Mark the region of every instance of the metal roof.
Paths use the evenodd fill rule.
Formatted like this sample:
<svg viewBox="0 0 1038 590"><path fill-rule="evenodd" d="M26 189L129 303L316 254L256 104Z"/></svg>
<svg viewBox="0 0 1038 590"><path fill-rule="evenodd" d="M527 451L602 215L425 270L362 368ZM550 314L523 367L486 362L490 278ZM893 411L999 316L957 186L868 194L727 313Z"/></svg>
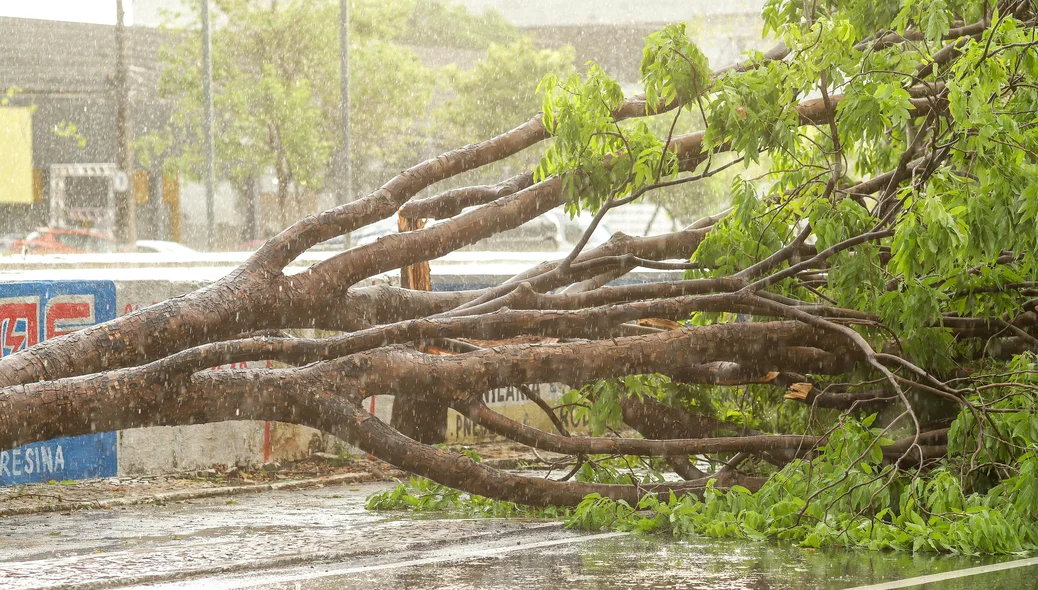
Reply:
<svg viewBox="0 0 1038 590"><path fill-rule="evenodd" d="M0 54L3 58L0 68L0 89L18 85L24 94L67 95L103 95L111 91L115 65L115 26L22 18L0 17ZM128 26L131 70L130 75L131 92L155 95L159 72L157 56L159 48L169 34L159 29Z"/></svg>

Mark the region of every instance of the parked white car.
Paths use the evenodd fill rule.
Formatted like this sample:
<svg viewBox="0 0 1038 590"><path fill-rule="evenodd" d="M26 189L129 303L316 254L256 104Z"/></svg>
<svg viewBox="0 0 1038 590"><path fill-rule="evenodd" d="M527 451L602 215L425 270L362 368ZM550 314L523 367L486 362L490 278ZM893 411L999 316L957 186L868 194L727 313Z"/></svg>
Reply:
<svg viewBox="0 0 1038 590"><path fill-rule="evenodd" d="M142 253L188 254L198 252L195 250L177 242L158 240L139 240L135 242L137 252Z"/></svg>

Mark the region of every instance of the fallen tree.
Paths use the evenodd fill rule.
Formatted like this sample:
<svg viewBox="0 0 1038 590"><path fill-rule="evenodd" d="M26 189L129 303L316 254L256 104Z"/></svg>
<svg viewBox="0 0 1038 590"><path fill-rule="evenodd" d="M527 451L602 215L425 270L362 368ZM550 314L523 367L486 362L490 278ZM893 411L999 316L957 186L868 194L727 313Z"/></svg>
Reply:
<svg viewBox="0 0 1038 590"><path fill-rule="evenodd" d="M584 75L543 81L544 111L507 133L415 165L360 200L302 219L263 245L242 267L204 289L0 359L0 447L94 431L245 419L278 420L322 428L401 468L477 495L529 505L602 505L603 497L628 503L713 497L714 489L756 490L757 511L792 504L764 528L773 537L807 519L835 534L877 520L892 528L890 547L918 511L937 519L956 513L968 531L966 494L987 498L984 515L1016 509L1002 519L1019 530L1003 544L967 545L932 521L925 541L932 549L1008 551L1035 545L1036 403L1038 192L1038 64L1033 3L1013 1L956 9L891 4L885 20L854 7L770 3L764 19L782 43L735 66L713 71L680 26L669 26L648 38L642 66L646 94L626 99L615 81L593 64ZM482 291L444 293L422 290L421 264L528 221L558 205L595 212L592 226L568 254ZM648 237L617 235L597 248L585 244L604 214L651 193L709 177L753 161L765 169L761 179L735 177L731 208L674 233ZM433 438L412 423L440 421L447 406L490 431L528 446L571 456L572 471L559 480L511 475L425 443ZM535 429L492 411L481 398L488 389L559 381L574 388L562 403L592 414L595 437L568 433L551 405L524 390L556 423L557 434ZM493 185L454 189L417 201L415 195L439 182L498 161L546 140L551 142L539 168ZM403 231L336 255L298 274L286 274L286 266L313 245L400 213ZM620 484L570 476L605 455L662 459L684 482L643 482L633 473ZM439 415L404 417L395 429L360 409L370 395L395 395ZM682 279L642 284L609 285L637 267L685 272ZM284 369L204 371L215 365L262 359L280 361ZM406 288L362 286L368 277L403 268ZM304 328L337 331L332 338L295 338L278 331ZM700 131L675 134L682 117L700 122ZM941 503L915 481L940 482Z"/></svg>

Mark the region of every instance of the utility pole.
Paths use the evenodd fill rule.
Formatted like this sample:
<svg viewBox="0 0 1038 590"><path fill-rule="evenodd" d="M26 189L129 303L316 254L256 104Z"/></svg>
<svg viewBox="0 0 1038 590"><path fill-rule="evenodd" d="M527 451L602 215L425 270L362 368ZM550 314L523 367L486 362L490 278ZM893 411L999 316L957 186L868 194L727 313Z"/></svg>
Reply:
<svg viewBox="0 0 1038 590"><path fill-rule="evenodd" d="M205 158L206 223L206 244L209 251L214 250L215 238L215 214L214 203L215 197L214 134L214 124L212 90L212 59L211 30L209 10L209 0L202 0L201 14L202 26L203 96L204 111L203 118L203 127Z"/></svg>
<svg viewBox="0 0 1038 590"><path fill-rule="evenodd" d="M116 203L115 237L124 245L133 245L137 239L135 190L133 181L132 126L130 111L129 80L129 52L127 34L124 19L123 0L116 0L117 15L115 32L116 52L115 90L116 96L116 162L120 172L125 175L125 190L119 194ZM122 185L121 178L116 186Z"/></svg>
<svg viewBox="0 0 1038 590"><path fill-rule="evenodd" d="M350 118L350 97L349 56L348 7L350 0L340 0L340 90L341 94L340 109L340 114L342 130L342 151L340 204L352 201L352 169L350 155L351 125Z"/></svg>

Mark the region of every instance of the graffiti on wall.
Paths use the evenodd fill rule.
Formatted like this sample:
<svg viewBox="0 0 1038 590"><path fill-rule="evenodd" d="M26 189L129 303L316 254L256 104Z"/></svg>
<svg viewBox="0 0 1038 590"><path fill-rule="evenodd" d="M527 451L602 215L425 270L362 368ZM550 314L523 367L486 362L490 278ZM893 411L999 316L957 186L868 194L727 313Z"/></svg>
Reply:
<svg viewBox="0 0 1038 590"><path fill-rule="evenodd" d="M37 281L0 283L0 353L4 356L24 350L42 341L113 319L116 313L116 287L113 281ZM108 477L117 475L117 433L99 433L35 443L13 449L0 451L0 486L27 483Z"/></svg>

